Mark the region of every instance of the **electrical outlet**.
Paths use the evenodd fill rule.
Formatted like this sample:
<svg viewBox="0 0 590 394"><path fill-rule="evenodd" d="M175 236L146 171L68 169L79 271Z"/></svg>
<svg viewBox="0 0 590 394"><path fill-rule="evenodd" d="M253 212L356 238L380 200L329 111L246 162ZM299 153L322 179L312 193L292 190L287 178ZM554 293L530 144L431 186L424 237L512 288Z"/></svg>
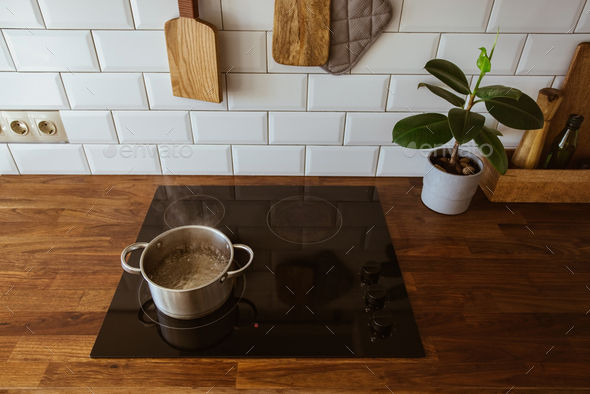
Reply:
<svg viewBox="0 0 590 394"><path fill-rule="evenodd" d="M30 112L20 111L4 111L0 113L0 126L3 130L0 134L0 141L13 143L16 142L26 143L45 142L61 143L68 142L67 134L59 113L59 111L46 111L40 112L34 111Z"/></svg>

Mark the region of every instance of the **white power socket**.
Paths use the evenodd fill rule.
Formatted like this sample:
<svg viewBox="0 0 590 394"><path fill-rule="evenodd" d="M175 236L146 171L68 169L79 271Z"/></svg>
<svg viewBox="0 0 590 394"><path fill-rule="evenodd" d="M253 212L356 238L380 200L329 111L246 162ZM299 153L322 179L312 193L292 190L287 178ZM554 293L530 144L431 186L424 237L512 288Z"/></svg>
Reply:
<svg viewBox="0 0 590 394"><path fill-rule="evenodd" d="M59 113L59 111L28 112L22 111L2 111L0 114L0 142L23 143L47 142L60 143L68 142L67 134Z"/></svg>

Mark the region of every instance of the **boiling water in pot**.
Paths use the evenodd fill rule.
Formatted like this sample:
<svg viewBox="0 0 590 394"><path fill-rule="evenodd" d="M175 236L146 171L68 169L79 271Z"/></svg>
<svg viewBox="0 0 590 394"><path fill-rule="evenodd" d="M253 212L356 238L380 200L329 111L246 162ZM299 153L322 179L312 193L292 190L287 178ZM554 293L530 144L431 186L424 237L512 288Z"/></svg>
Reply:
<svg viewBox="0 0 590 394"><path fill-rule="evenodd" d="M219 276L220 276L229 263L229 259L227 255L217 248L211 245L191 243L191 244L179 246L174 249L167 255L165 259L149 276L150 280L163 287L171 289L192 289L207 284Z"/></svg>

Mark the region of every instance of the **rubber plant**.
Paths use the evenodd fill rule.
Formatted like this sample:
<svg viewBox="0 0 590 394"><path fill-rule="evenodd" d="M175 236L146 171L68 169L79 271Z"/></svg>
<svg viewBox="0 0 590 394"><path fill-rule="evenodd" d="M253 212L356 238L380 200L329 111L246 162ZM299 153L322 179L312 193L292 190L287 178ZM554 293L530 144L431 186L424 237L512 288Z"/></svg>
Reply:
<svg viewBox="0 0 590 394"><path fill-rule="evenodd" d="M448 116L436 113L428 113L411 116L397 122L393 130L393 142L408 148L421 149L425 146L438 147L448 143L454 136L455 140L449 163L454 165L459 159L459 147L473 139L480 150L499 173L504 175L508 168L508 156L498 136L502 135L498 130L485 126L485 117L481 114L472 112L473 106L478 103L483 102L488 111L496 120L510 128L526 130L539 129L543 127L544 119L541 109L532 98L516 88L498 85L480 87L483 78L492 69L492 61L499 34L497 34L494 44L489 54L483 46L476 64L481 72L474 88L471 90L465 73L454 63L441 59L430 60L425 67L427 71L463 97L443 88L424 83L419 83L418 88L424 87L456 107L449 111Z"/></svg>

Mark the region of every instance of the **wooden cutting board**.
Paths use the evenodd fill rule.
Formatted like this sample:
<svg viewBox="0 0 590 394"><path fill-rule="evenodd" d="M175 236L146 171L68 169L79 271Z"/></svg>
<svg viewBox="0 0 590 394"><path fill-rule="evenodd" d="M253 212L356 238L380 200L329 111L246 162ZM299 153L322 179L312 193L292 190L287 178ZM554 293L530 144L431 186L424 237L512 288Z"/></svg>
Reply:
<svg viewBox="0 0 590 394"><path fill-rule="evenodd" d="M273 36L273 46L272 51L274 60L280 64L296 66L322 66L328 61L330 46L330 22L331 0L276 0L275 5Z"/></svg>
<svg viewBox="0 0 590 394"><path fill-rule="evenodd" d="M579 114L585 116L585 121L580 130L578 140L578 147L570 163L570 168L576 168L578 160L583 157L590 157L590 42L580 43L576 50L561 89L563 96L563 100L553 118L545 141L545 145L542 153L540 163L543 163L553 140L565 126L568 118L570 114Z"/></svg>
<svg viewBox="0 0 590 394"><path fill-rule="evenodd" d="M182 97L217 103L221 103L223 99L221 83L220 56L218 41L218 32L215 26L198 18L198 0L178 0L180 17L166 22L165 31L172 86L174 96Z"/></svg>

